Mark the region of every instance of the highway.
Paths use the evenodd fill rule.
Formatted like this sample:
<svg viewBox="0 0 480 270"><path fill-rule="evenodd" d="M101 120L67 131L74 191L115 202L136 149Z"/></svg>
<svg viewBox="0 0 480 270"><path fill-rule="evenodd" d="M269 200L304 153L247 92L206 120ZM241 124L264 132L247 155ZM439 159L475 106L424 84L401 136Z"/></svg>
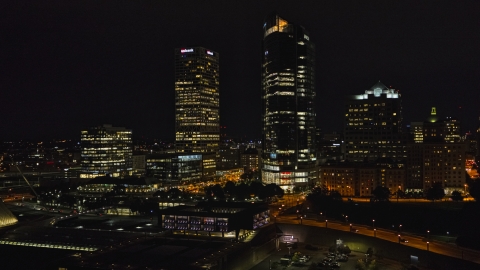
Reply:
<svg viewBox="0 0 480 270"><path fill-rule="evenodd" d="M401 237L409 241L408 243L400 243L400 244L409 246L410 247L425 250L442 255L453 257L470 261L475 263L480 264L480 251L477 251L465 248L458 247L457 245L430 241L422 237L406 233L401 235ZM321 227L343 231L350 231L350 224L329 220L326 223L324 219L320 220L316 219L301 219L300 221L294 213L289 215L281 215L274 218L274 222L292 224L301 224L307 226ZM352 228L357 229L358 230L357 234L373 237L392 242L399 243L399 239L398 232L390 231L379 228L374 229L370 226L352 224Z"/></svg>

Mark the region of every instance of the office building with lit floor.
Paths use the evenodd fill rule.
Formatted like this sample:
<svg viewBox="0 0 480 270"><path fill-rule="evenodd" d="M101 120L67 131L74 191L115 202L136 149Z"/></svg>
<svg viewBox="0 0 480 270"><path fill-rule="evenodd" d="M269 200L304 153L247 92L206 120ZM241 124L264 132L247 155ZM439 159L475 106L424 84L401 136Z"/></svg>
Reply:
<svg viewBox="0 0 480 270"><path fill-rule="evenodd" d="M435 184L439 184L444 188L447 195L449 195L454 191L458 191L462 193L466 193L466 179L465 172L466 166L467 146L466 142L462 139L460 132L460 121L450 117L440 118L437 114L436 108L432 107L430 115L424 122L413 122L411 126L411 139L407 148L408 152L407 167L407 187L408 191L425 192Z"/></svg>
<svg viewBox="0 0 480 270"><path fill-rule="evenodd" d="M130 175L132 168L132 130L121 127L115 127L105 124L106 125L87 128L81 131L81 165L82 169L80 174L80 178L94 178L100 176L110 175L114 177L121 177Z"/></svg>
<svg viewBox="0 0 480 270"><path fill-rule="evenodd" d="M258 229L266 225L270 222L270 213L267 204L263 203L239 202L202 202L194 206L181 205L160 210L158 224L164 229L172 230L177 233L188 233L198 235L206 235L224 237L233 237L238 238L240 232L251 231Z"/></svg>
<svg viewBox="0 0 480 270"><path fill-rule="evenodd" d="M215 173L216 160L218 160L220 133L219 98L219 53L200 47L175 48L175 147L177 153L200 153L205 154L209 153L213 156L211 161L205 161L204 168L211 169L204 171L203 177L214 177Z"/></svg>
<svg viewBox="0 0 480 270"><path fill-rule="evenodd" d="M295 186L304 186L316 181L318 174L316 163L315 132L315 120L316 116L315 107L315 45L310 39L309 32L302 26L286 20L275 13L266 18L263 27L262 58L262 95L263 109L262 113L263 127L262 180L266 183L275 183L284 188L291 188Z"/></svg>
<svg viewBox="0 0 480 270"><path fill-rule="evenodd" d="M384 158L397 162L403 162L406 158L406 137L402 129L402 100L399 90L386 86L379 81L369 89L362 94L349 96L346 98L345 111L344 134L346 150L345 156L347 161L354 162L374 163L378 160Z"/></svg>

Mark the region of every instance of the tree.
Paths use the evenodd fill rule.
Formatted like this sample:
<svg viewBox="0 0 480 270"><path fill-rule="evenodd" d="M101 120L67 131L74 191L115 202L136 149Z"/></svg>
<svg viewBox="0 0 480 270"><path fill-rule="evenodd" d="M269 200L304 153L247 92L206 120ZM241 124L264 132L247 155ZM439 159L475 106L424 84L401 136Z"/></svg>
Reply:
<svg viewBox="0 0 480 270"><path fill-rule="evenodd" d="M462 195L459 191L455 190L456 191L453 191L451 196L452 200L458 202L458 201L462 201L463 200L463 196Z"/></svg>
<svg viewBox="0 0 480 270"><path fill-rule="evenodd" d="M368 268L366 269L371 270L377 270L379 269L377 264L376 261L377 260L371 260L368 264Z"/></svg>
<svg viewBox="0 0 480 270"><path fill-rule="evenodd" d="M329 196L330 196L332 200L338 200L336 201L340 200L341 202L342 198L341 194L337 191L333 190L335 191L331 191Z"/></svg>
<svg viewBox="0 0 480 270"><path fill-rule="evenodd" d="M292 258L292 262L298 262L300 258L300 254L299 252L295 252Z"/></svg>
<svg viewBox="0 0 480 270"><path fill-rule="evenodd" d="M442 199L445 195L445 192L441 184L442 183L436 182L428 189L426 197L428 200L432 200L433 201Z"/></svg>
<svg viewBox="0 0 480 270"><path fill-rule="evenodd" d="M225 195L222 187L218 184L217 184L212 187L211 186L211 191L213 194L213 196L217 197L219 199L224 199L225 197Z"/></svg>
<svg viewBox="0 0 480 270"><path fill-rule="evenodd" d="M343 254L347 254L347 255L351 253L351 251L348 245L346 245L338 247L338 251Z"/></svg>
<svg viewBox="0 0 480 270"><path fill-rule="evenodd" d="M389 201L390 192L388 188L380 186L377 186L372 192L375 198L375 201Z"/></svg>
<svg viewBox="0 0 480 270"><path fill-rule="evenodd" d="M468 182L468 186L469 194L477 201L479 201L480 199L480 181L476 180L477 181L471 180L469 184Z"/></svg>
<svg viewBox="0 0 480 270"><path fill-rule="evenodd" d="M365 270L367 269L366 266L365 262L361 259L357 260L357 261L355 265L355 269L358 270Z"/></svg>
<svg viewBox="0 0 480 270"><path fill-rule="evenodd" d="M256 181L254 181L250 183L250 189L253 195L256 196L257 196L263 199L265 198L265 189L264 185L260 182Z"/></svg>
<svg viewBox="0 0 480 270"><path fill-rule="evenodd" d="M328 212L330 216L339 215L343 208L343 201L340 194L336 191L332 191L328 190L325 186L318 186L313 188L311 193L307 195L306 201L312 206L313 210L319 213L324 212L322 213Z"/></svg>
<svg viewBox="0 0 480 270"><path fill-rule="evenodd" d="M224 193L229 196L232 197L235 195L236 188L235 183L231 181L227 181L223 189Z"/></svg>
<svg viewBox="0 0 480 270"><path fill-rule="evenodd" d="M373 249L370 247L369 247L366 253L369 257L372 257L373 255Z"/></svg>
<svg viewBox="0 0 480 270"><path fill-rule="evenodd" d="M238 199L239 200L243 200L250 197L250 188L247 184L243 183L239 184L241 185L236 186L236 196Z"/></svg>

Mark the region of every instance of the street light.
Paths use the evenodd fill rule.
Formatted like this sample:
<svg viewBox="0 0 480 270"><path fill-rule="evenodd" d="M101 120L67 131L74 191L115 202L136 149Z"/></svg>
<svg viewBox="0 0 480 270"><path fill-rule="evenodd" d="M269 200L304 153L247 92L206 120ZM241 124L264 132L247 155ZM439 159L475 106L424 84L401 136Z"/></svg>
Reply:
<svg viewBox="0 0 480 270"><path fill-rule="evenodd" d="M427 231L427 239L429 239L429 235L430 231L428 229Z"/></svg>
<svg viewBox="0 0 480 270"><path fill-rule="evenodd" d="M400 223L399 227L399 231L401 234L402 230L401 232L402 226Z"/></svg>
<svg viewBox="0 0 480 270"><path fill-rule="evenodd" d="M427 240L427 251L429 251L429 242Z"/></svg>
<svg viewBox="0 0 480 270"><path fill-rule="evenodd" d="M376 237L376 229L374 229L374 237Z"/></svg>
<svg viewBox="0 0 480 270"><path fill-rule="evenodd" d="M399 233L398 236L398 243L400 244L401 235Z"/></svg>
<svg viewBox="0 0 480 270"><path fill-rule="evenodd" d="M301 225L303 224L303 217L300 217Z"/></svg>
<svg viewBox="0 0 480 270"><path fill-rule="evenodd" d="M350 224L350 233L352 230L352 224Z"/></svg>
<svg viewBox="0 0 480 270"><path fill-rule="evenodd" d="M328 220L325 220L325 227L328 228Z"/></svg>
<svg viewBox="0 0 480 270"><path fill-rule="evenodd" d="M373 224L373 228L375 229L375 220L374 219L372 220Z"/></svg>

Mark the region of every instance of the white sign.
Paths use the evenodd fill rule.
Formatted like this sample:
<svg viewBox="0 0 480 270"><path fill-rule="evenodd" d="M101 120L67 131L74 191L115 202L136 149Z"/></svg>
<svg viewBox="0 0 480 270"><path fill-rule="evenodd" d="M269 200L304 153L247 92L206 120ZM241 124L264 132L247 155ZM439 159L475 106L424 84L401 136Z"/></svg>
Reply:
<svg viewBox="0 0 480 270"><path fill-rule="evenodd" d="M181 53L187 53L194 52L193 48L189 48L191 49L181 49Z"/></svg>
<svg viewBox="0 0 480 270"><path fill-rule="evenodd" d="M213 55L215 54L211 51L208 51L207 49L207 54L214 56Z"/></svg>

